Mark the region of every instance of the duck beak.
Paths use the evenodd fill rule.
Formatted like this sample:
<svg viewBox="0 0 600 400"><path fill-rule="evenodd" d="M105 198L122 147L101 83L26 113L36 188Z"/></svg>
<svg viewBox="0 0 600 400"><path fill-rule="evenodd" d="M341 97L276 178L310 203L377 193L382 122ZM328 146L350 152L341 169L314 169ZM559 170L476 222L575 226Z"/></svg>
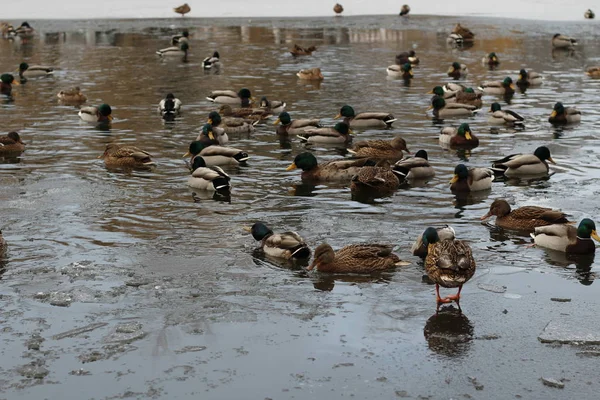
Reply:
<svg viewBox="0 0 600 400"><path fill-rule="evenodd" d="M522 80L523 78L523 77L520 73L518 76L518 80Z"/></svg>
<svg viewBox="0 0 600 400"><path fill-rule="evenodd" d="M482 220L482 221L487 219L491 216L491 212L489 212L487 213L479 219L481 220Z"/></svg>
<svg viewBox="0 0 600 400"><path fill-rule="evenodd" d="M414 76L413 72L411 69L409 72L410 76Z"/></svg>
<svg viewBox="0 0 600 400"><path fill-rule="evenodd" d="M434 93L433 90L431 90L426 93L427 94L433 94Z"/></svg>
<svg viewBox="0 0 600 400"><path fill-rule="evenodd" d="M108 115L107 118L109 122L113 120L113 116L112 115Z"/></svg>
<svg viewBox="0 0 600 400"><path fill-rule="evenodd" d="M208 133L208 135L209 139L214 140L215 140L215 138L213 133L212 131Z"/></svg>
<svg viewBox="0 0 600 400"><path fill-rule="evenodd" d="M212 119L210 117L207 121L208 124L212 125L213 123Z"/></svg>
<svg viewBox="0 0 600 400"><path fill-rule="evenodd" d="M353 132L350 128L348 131L349 134L354 134L354 130Z"/></svg>
<svg viewBox="0 0 600 400"><path fill-rule="evenodd" d="M277 125L281 122L279 117L278 119L277 117L277 119L273 124L273 125Z"/></svg>
<svg viewBox="0 0 600 400"><path fill-rule="evenodd" d="M13 80L12 84L18 86L20 85L20 82L16 80Z"/></svg>
<svg viewBox="0 0 600 400"><path fill-rule="evenodd" d="M515 85L514 84L510 84L510 88L513 90L515 90Z"/></svg>
<svg viewBox="0 0 600 400"><path fill-rule="evenodd" d="M459 177L458 179L458 175L455 174L451 180L450 179L450 184L452 184L458 181Z"/></svg>
<svg viewBox="0 0 600 400"><path fill-rule="evenodd" d="M553 110L550 116L550 118L552 118L556 117L557 113L555 110Z"/></svg>
<svg viewBox="0 0 600 400"><path fill-rule="evenodd" d="M287 167L286 170L286 171L290 171L296 169L297 169L297 167L295 163L293 163Z"/></svg>
<svg viewBox="0 0 600 400"><path fill-rule="evenodd" d="M433 105L431 105L425 110L428 111L434 108Z"/></svg>
<svg viewBox="0 0 600 400"><path fill-rule="evenodd" d="M252 228L247 226L244 226L242 229L247 232L250 233L252 230Z"/></svg>
<svg viewBox="0 0 600 400"><path fill-rule="evenodd" d="M556 165L556 163L550 156L548 159L549 163L550 162L555 165Z"/></svg>
<svg viewBox="0 0 600 400"><path fill-rule="evenodd" d="M191 154L189 151L187 152L183 155L183 157L187 157L191 156Z"/></svg>
<svg viewBox="0 0 600 400"><path fill-rule="evenodd" d="M591 236L593 238L597 241L600 241L600 235L599 237L596 231L597 230L593 230Z"/></svg>
<svg viewBox="0 0 600 400"><path fill-rule="evenodd" d="M338 113L334 118L334 119L338 119L342 117L342 115Z"/></svg>
<svg viewBox="0 0 600 400"><path fill-rule="evenodd" d="M450 73L454 72L455 68L454 70L454 67L451 66L448 70L448 73Z"/></svg>
<svg viewBox="0 0 600 400"><path fill-rule="evenodd" d="M471 131L467 131L466 133L465 131L465 138L468 140L472 140L472 136L470 132Z"/></svg>

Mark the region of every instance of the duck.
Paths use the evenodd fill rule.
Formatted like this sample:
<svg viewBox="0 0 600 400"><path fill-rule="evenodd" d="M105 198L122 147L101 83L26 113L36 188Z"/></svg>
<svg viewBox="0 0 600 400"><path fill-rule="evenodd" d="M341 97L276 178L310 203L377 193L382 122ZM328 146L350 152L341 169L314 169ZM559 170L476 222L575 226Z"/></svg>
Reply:
<svg viewBox="0 0 600 400"><path fill-rule="evenodd" d="M323 74L321 72L320 68L311 68L309 69L303 69L299 71L296 75L301 79L306 80L323 80L324 78Z"/></svg>
<svg viewBox="0 0 600 400"><path fill-rule="evenodd" d="M394 192L399 187L400 182L396 174L391 169L389 164L385 161L379 163L375 166L365 166L360 169L357 174L352 177L350 187L352 193L359 191L366 193L370 196L386 196Z"/></svg>
<svg viewBox="0 0 600 400"><path fill-rule="evenodd" d="M549 118L549 122L553 124L557 124L578 123L581 121L581 112L573 107L565 107L561 102L557 102L554 106L551 114Z"/></svg>
<svg viewBox="0 0 600 400"><path fill-rule="evenodd" d="M306 119L292 120L290 114L284 111L285 112L280 113L278 118L274 123L274 125L282 124L277 127L276 133L280 135L294 135L303 134L307 132L308 130L322 127L318 119Z"/></svg>
<svg viewBox="0 0 600 400"><path fill-rule="evenodd" d="M229 192L231 188L230 181L230 177L218 166L214 166L208 167L203 157L197 154L192 160L191 167L191 174L187 181L188 186L195 189L216 192L225 193Z"/></svg>
<svg viewBox="0 0 600 400"><path fill-rule="evenodd" d="M447 73L449 77L451 77L456 80L460 79L461 78L465 78L468 74L468 69L466 65L457 62L453 62L449 68Z"/></svg>
<svg viewBox="0 0 600 400"><path fill-rule="evenodd" d="M442 86L436 86L430 91L426 93L429 94L433 94L432 99L432 101L435 96L437 96L444 98L447 102L455 102L458 91L453 91L446 88Z"/></svg>
<svg viewBox="0 0 600 400"><path fill-rule="evenodd" d="M173 46L156 51L156 54L162 57L181 57L184 62L187 62L189 47L188 41L181 43L177 46Z"/></svg>
<svg viewBox="0 0 600 400"><path fill-rule="evenodd" d="M553 37L551 41L552 45L553 48L568 49L573 49L578 43L576 39L563 35L559 33L556 33Z"/></svg>
<svg viewBox="0 0 600 400"><path fill-rule="evenodd" d="M279 233L274 233L264 222L256 222L249 228L244 229L250 232L255 240L261 242L261 249L265 255L286 260L305 259L310 258L311 250L302 237L298 233L291 231Z"/></svg>
<svg viewBox="0 0 600 400"><path fill-rule="evenodd" d="M80 88L77 86L66 90L62 90L56 95L60 102L67 103L71 103L78 104L87 102L87 97L82 93Z"/></svg>
<svg viewBox="0 0 600 400"><path fill-rule="evenodd" d="M406 265L398 256L393 253L393 246L385 244L355 244L346 246L336 252L333 249L328 243L322 243L315 249L313 261L306 270L311 270L315 269L320 272L331 273L345 273L368 274L391 269L401 265Z"/></svg>
<svg viewBox="0 0 600 400"><path fill-rule="evenodd" d="M401 65L396 65L396 64L388 66L386 70L388 75L394 77L400 77L405 80L409 80L413 78L413 74L412 67L411 63L408 62Z"/></svg>
<svg viewBox="0 0 600 400"><path fill-rule="evenodd" d="M399 15L402 16L408 15L410 11L410 9L409 5L405 4L403 5L402 6Z"/></svg>
<svg viewBox="0 0 600 400"><path fill-rule="evenodd" d="M590 218L584 218L579 224L577 228L568 224L557 224L535 227L533 232L530 235L534 241L535 245L570 254L591 254L595 253L595 245L592 238L600 242L600 238L597 233L595 224Z"/></svg>
<svg viewBox="0 0 600 400"><path fill-rule="evenodd" d="M413 255L424 259L426 257L427 253L428 246L424 242L424 233L418 236L416 240L411 247L411 252ZM446 224L444 226L436 228L437 233L440 241L449 240L455 240L455 230L451 226Z"/></svg>
<svg viewBox="0 0 600 400"><path fill-rule="evenodd" d="M224 129L214 126L210 123L204 124L196 140L202 142L208 146L212 145L216 145L223 146L229 142L228 136Z"/></svg>
<svg viewBox="0 0 600 400"><path fill-rule="evenodd" d="M224 104L220 106L218 113L225 117L233 117L242 118L248 123L254 123L268 119L271 115L271 113L260 108L242 108L234 109L228 104Z"/></svg>
<svg viewBox="0 0 600 400"><path fill-rule="evenodd" d="M191 11L191 7L186 3L184 3L184 4L173 9L175 13L181 14L182 17Z"/></svg>
<svg viewBox="0 0 600 400"><path fill-rule="evenodd" d="M367 159L346 159L330 161L319 165L316 158L312 153L305 152L297 155L292 163L285 170L290 171L298 168L302 169L301 179L308 181L339 181L346 182L350 181L353 176L357 174L362 167L376 164L372 161Z"/></svg>
<svg viewBox="0 0 600 400"><path fill-rule="evenodd" d="M160 101L158 107L158 112L162 117L163 119L168 120L172 120L180 114L182 102L171 93L168 93L165 98Z"/></svg>
<svg viewBox="0 0 600 400"><path fill-rule="evenodd" d="M254 131L255 129L254 125L245 121L244 118L232 117L228 117L222 118L218 112L214 111L209 113L208 119L208 123L212 126L214 131L221 134L220 130L222 130L227 134L234 134L249 133Z"/></svg>
<svg viewBox="0 0 600 400"><path fill-rule="evenodd" d="M22 141L18 132L13 131L4 136L0 136L0 156L2 156L22 153L25 149L25 145Z"/></svg>
<svg viewBox="0 0 600 400"><path fill-rule="evenodd" d="M333 11L337 14L335 15L340 15L344 10L342 5L338 3L336 3L333 8Z"/></svg>
<svg viewBox="0 0 600 400"><path fill-rule="evenodd" d="M13 75L11 74L6 73L0 75L0 94L8 96L12 96L12 85L19 85L19 83L15 80Z"/></svg>
<svg viewBox="0 0 600 400"><path fill-rule="evenodd" d="M276 100L268 100L266 96L262 96L264 97L261 97L259 105L262 109L271 113L276 113L274 114L280 113L284 111L287 105L285 102Z"/></svg>
<svg viewBox="0 0 600 400"><path fill-rule="evenodd" d="M411 50L407 52L403 52L395 56L395 63L398 65L402 65L408 62L414 65L416 65L420 63L420 59L416 56L416 52L413 50Z"/></svg>
<svg viewBox="0 0 600 400"><path fill-rule="evenodd" d="M586 70L586 73L589 77L594 78L600 78L600 66L594 66L596 67L591 67Z"/></svg>
<svg viewBox="0 0 600 400"><path fill-rule="evenodd" d="M503 199L495 199L492 203L488 212L480 218L482 221L496 215L495 225L505 229L510 229L522 231L533 231L535 227L557 224L564 224L569 223L566 214L560 211L549 208L534 206L525 206L512 210L508 202Z"/></svg>
<svg viewBox="0 0 600 400"><path fill-rule="evenodd" d="M21 37L25 38L33 36L33 35L35 31L30 25L27 21L24 21L19 27L14 30L14 34Z"/></svg>
<svg viewBox="0 0 600 400"><path fill-rule="evenodd" d="M491 189L491 186L494 179L494 171L488 168L481 168L477 167L473 168L468 168L463 164L459 164L455 167L454 176L450 182L451 186L450 188L453 193L464 193L487 190Z"/></svg>
<svg viewBox="0 0 600 400"><path fill-rule="evenodd" d="M488 123L496 125L501 124L505 124L511 126L524 126L524 117L521 115L511 110L502 110L501 105L496 102L491 104L489 111L491 114L488 119Z"/></svg>
<svg viewBox="0 0 600 400"><path fill-rule="evenodd" d="M311 55L313 55L311 54L318 49L314 46L311 46L307 48L302 47L296 44L294 44L294 48L289 52L294 56Z"/></svg>
<svg viewBox="0 0 600 400"><path fill-rule="evenodd" d="M349 152L356 158L367 158L377 160L386 160L390 162L395 162L403 158L403 151L410 153L407 147L406 141L400 136L396 136L391 140L366 140L357 142Z"/></svg>
<svg viewBox="0 0 600 400"><path fill-rule="evenodd" d="M209 145L200 141L194 141L190 143L188 151L184 156L185 157L192 156L192 163L193 161L193 157L199 155L204 159L206 166L235 165L239 165L245 163L249 158L248 153L239 149L215 145Z"/></svg>
<svg viewBox="0 0 600 400"><path fill-rule="evenodd" d="M396 162L392 169L392 171L398 176L401 181L408 180L423 180L431 178L435 176L435 172L428 160L428 155L426 151L421 149L415 153L414 157L405 158Z"/></svg>
<svg viewBox="0 0 600 400"><path fill-rule="evenodd" d="M97 107L93 106L81 107L78 113L79 117L83 120L87 122L109 122L113 119L111 107L108 104L104 103Z"/></svg>
<svg viewBox="0 0 600 400"><path fill-rule="evenodd" d="M476 111L476 107L467 104L453 103L447 103L442 97L438 96L434 96L432 99L431 105L427 110L433 109L433 116L438 119L441 119L453 117L464 117L473 116Z"/></svg>
<svg viewBox="0 0 600 400"><path fill-rule="evenodd" d="M457 91L455 97L456 103L469 105L477 108L479 110L482 106L482 98L483 92L476 92L473 88L469 87L462 91Z"/></svg>
<svg viewBox="0 0 600 400"><path fill-rule="evenodd" d="M428 227L423 234L423 241L427 246L427 253L424 264L427 275L436 285L436 301L438 311L441 304L447 303L455 301L460 311L460 295L463 285L473 277L476 269L476 263L473 257L471 248L466 242L454 239L448 240L441 240L436 229L432 227ZM456 295L441 298L439 291L440 286L447 288L454 288L458 287L458 291Z"/></svg>
<svg viewBox="0 0 600 400"><path fill-rule="evenodd" d="M498 58L495 52L492 52L482 58L482 64L491 67L495 67L499 65L500 63Z"/></svg>
<svg viewBox="0 0 600 400"><path fill-rule="evenodd" d="M595 17L595 13L590 9L588 9L584 14L584 18L589 19L594 19Z"/></svg>
<svg viewBox="0 0 600 400"><path fill-rule="evenodd" d="M152 161L151 154L136 147L129 145L120 145L115 143L111 143L106 146L105 152L97 158L103 158L106 167L110 168L121 167L139 169L148 169L156 166L156 162Z"/></svg>
<svg viewBox="0 0 600 400"><path fill-rule="evenodd" d="M186 29L184 29L181 35L174 35L171 39L171 45L173 46L177 46L185 42L189 44L189 31Z"/></svg>
<svg viewBox="0 0 600 400"><path fill-rule="evenodd" d="M470 128L467 123L463 123L456 127L448 127L442 128L440 132L439 139L440 143L445 146L467 148L476 148L479 144L479 139L472 133Z"/></svg>
<svg viewBox="0 0 600 400"><path fill-rule="evenodd" d="M545 146L541 146L535 149L534 154L513 154L505 157L492 163L492 168L496 176L517 177L525 177L547 175L549 171L549 167L546 161L556 164L552 158L549 149Z"/></svg>
<svg viewBox="0 0 600 400"><path fill-rule="evenodd" d="M343 122L339 122L333 127L328 127L307 129L305 133L300 133L296 136L304 143L337 144L344 144L349 143L353 138L349 135L353 132L349 129L349 125Z"/></svg>
<svg viewBox="0 0 600 400"><path fill-rule="evenodd" d="M0 35L3 39L7 39L12 40L14 35L16 35L14 27L10 24L5 22L1 22L0 25Z"/></svg>
<svg viewBox="0 0 600 400"><path fill-rule="evenodd" d="M252 102L252 96L250 90L246 88L242 88L237 92L230 90L220 90L212 91L210 95L206 99L210 101L215 103L236 105L243 107L249 107Z"/></svg>
<svg viewBox="0 0 600 400"><path fill-rule="evenodd" d="M212 55L205 58L204 59L202 63L203 64L203 68L206 70L213 68L219 68L221 65L220 60L220 56L218 51L215 51Z"/></svg>
<svg viewBox="0 0 600 400"><path fill-rule="evenodd" d="M462 24L458 23L457 24L453 29L451 33L456 34L461 36L463 42L470 42L474 41L475 34L469 29L465 27L464 27L460 25Z"/></svg>
<svg viewBox="0 0 600 400"><path fill-rule="evenodd" d="M46 66L33 65L31 66L23 61L19 66L18 70L21 80L28 78L47 76L54 73L54 68Z"/></svg>
<svg viewBox="0 0 600 400"><path fill-rule="evenodd" d="M488 81L483 83L478 89L484 92L484 94L495 95L509 95L514 94L515 88L511 77L507 77L502 81Z"/></svg>
<svg viewBox="0 0 600 400"><path fill-rule="evenodd" d="M391 113L377 112L364 112L356 114L354 109L348 105L342 106L338 115L334 119L344 117L344 122L348 124L352 128L366 128L371 127L386 128L391 126L396 120Z"/></svg>
<svg viewBox="0 0 600 400"><path fill-rule="evenodd" d="M525 69L520 69L519 74L516 84L519 88L526 88L531 87L538 86L542 85L543 81L542 77L539 73L532 71L528 71Z"/></svg>

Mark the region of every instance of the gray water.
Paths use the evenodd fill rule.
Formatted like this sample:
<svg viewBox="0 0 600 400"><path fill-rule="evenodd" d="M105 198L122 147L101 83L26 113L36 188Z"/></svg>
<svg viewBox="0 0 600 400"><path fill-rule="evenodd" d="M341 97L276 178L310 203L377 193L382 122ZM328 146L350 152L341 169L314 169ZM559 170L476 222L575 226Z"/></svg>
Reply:
<svg viewBox="0 0 600 400"><path fill-rule="evenodd" d="M21 157L0 163L0 226L9 245L0 286L1 347L0 388L8 398L212 398L396 398L514 397L531 398L588 397L599 389L594 360L577 357L575 348L543 345L536 338L548 322L564 313L584 321L598 303L595 260L571 260L560 254L524 246L530 239L479 222L492 200L501 196L518 206L531 204L563 209L575 222L586 216L598 220L598 126L597 95L600 83L584 76L585 67L600 63L598 36L592 25L466 18L461 21L478 35L474 47L463 50L448 48L444 39L457 20L416 16L406 20L389 17L229 20L174 20L29 21L40 34L29 43L0 42L0 70L11 71L21 62L55 66L55 76L33 80L14 88L14 101L0 104L2 133L17 129L28 147ZM231 201L218 201L189 189L183 154L214 107L204 97L212 90L250 88L254 96L286 101L292 118L317 117L329 126L342 105L349 104L359 111L390 111L399 119L390 130L360 130L354 140L404 136L411 151L426 149L438 175L423 187L403 187L392 196L364 203L353 201L347 184L305 185L296 171L285 172L295 155L307 149L296 140L280 143L270 122L248 135L230 136L231 145L249 151L248 166L225 168L232 177ZM313 248L327 240L334 248L371 240L394 243L400 256L412 265L374 277L330 276L265 259L255 251L256 242L242 229L260 219L275 230L297 230ZM469 65L468 85L516 75L522 67L544 74L544 86L516 94L509 105L494 96L486 96L480 115L466 119L482 144L468 153L440 148L438 130L464 120L433 121L426 113L432 87L447 81L446 70L453 60ZM448 322L436 317L433 287L424 282L421 262L409 253L411 243L426 226L451 223L460 238L470 242L479 268L463 290L463 315L449 313ZM457 162L479 167L510 153L531 152L540 145L548 146L557 165L548 181L494 183L493 190L458 199L450 193L448 181ZM98 157L109 142L131 143L153 154L159 166L151 172L108 171ZM92 105L110 103L115 119L107 132L79 120L76 107L57 104L56 92L78 84ZM493 129L486 123L489 104L496 100L526 116L526 130ZM387 78L385 70L398 52L415 48L421 60L410 85ZM169 37L186 26L192 32L190 63L160 60L153 52L169 45ZM578 108L583 115L581 124L555 129L546 121L556 100ZM184 103L183 114L174 125L164 125L154 110L165 93L172 92ZM581 46L574 53L552 52L549 39L557 31L580 38ZM218 49L224 64L221 75L203 73L201 59ZM326 79L320 84L298 81L296 71L320 66ZM310 148L321 162L338 158L343 150L318 146ZM312 57L294 58L287 51L295 44L319 47ZM500 68L490 72L479 60L490 50L500 55ZM541 385L540 376L568 379L564 392ZM64 337L54 335L92 324L93 331ZM47 369L44 379L30 376L28 363ZM551 303L550 297L573 298L571 303ZM504 295L482 289L507 287Z"/></svg>

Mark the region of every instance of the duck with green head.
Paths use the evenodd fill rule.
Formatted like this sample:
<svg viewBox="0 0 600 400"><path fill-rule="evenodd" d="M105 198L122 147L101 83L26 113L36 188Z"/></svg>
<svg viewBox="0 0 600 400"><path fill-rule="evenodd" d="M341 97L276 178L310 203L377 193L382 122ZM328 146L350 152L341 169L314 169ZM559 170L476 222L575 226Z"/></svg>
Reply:
<svg viewBox="0 0 600 400"><path fill-rule="evenodd" d="M216 166L207 167L206 162L202 156L197 155L192 159L191 168L191 174L188 180L188 186L196 189L223 193L227 193L231 190L230 178L220 167Z"/></svg>
<svg viewBox="0 0 600 400"><path fill-rule="evenodd" d="M178 57L182 58L182 61L187 62L188 57L189 45L188 41L184 41L177 46L173 46L156 51L156 54L161 57L165 57L170 58Z"/></svg>
<svg viewBox="0 0 600 400"><path fill-rule="evenodd" d="M424 236L425 231L423 234L419 235L411 247L411 252L413 255L424 259L427 255L427 245ZM455 232L453 228L447 224L442 227L435 228L437 232L440 241L447 240L455 240Z"/></svg>
<svg viewBox="0 0 600 400"><path fill-rule="evenodd" d="M320 272L331 273L347 273L368 274L390 269L407 264L399 259L399 257L393 253L393 246L384 244L356 244L346 246L336 252L329 244L323 243L315 249L313 261L308 268L309 271L315 269Z"/></svg>
<svg viewBox="0 0 600 400"><path fill-rule="evenodd" d="M466 117L473 116L477 107L466 104L454 103L447 103L442 97L438 96L434 96L431 101L431 105L427 110L433 109L433 116L437 119L442 119L456 117Z"/></svg>
<svg viewBox="0 0 600 400"><path fill-rule="evenodd" d="M462 104L470 105L475 107L479 110L482 106L482 99L483 91L476 92L473 88L469 87L464 90L465 91L460 91L456 92L456 102Z"/></svg>
<svg viewBox="0 0 600 400"><path fill-rule="evenodd" d="M53 74L54 70L52 67L33 65L31 66L24 62L19 65L18 69L20 80L26 80L26 78L40 77L49 75Z"/></svg>
<svg viewBox="0 0 600 400"><path fill-rule="evenodd" d="M209 123L204 124L196 140L199 141L208 146L213 145L218 145L222 146L228 143L228 136L226 132L222 129L215 127Z"/></svg>
<svg viewBox="0 0 600 400"><path fill-rule="evenodd" d="M282 112L286 110L285 109L287 105L284 101L274 100L270 100L265 96L264 96L260 98L259 107L268 112L277 114Z"/></svg>
<svg viewBox="0 0 600 400"><path fill-rule="evenodd" d="M519 72L518 78L515 84L521 89L542 85L543 81L542 77L539 73L532 71L528 71L525 69L521 69Z"/></svg>
<svg viewBox="0 0 600 400"><path fill-rule="evenodd" d="M468 168L463 164L458 164L455 168L453 177L450 182L450 188L453 193L466 193L491 189L492 183L494 179L494 172L488 168Z"/></svg>
<svg viewBox="0 0 600 400"><path fill-rule="evenodd" d="M13 155L22 153L25 149L25 145L22 141L19 134L16 132L10 132L4 136L0 136L0 156Z"/></svg>
<svg viewBox="0 0 600 400"><path fill-rule="evenodd" d="M84 107L81 108L78 114L83 121L90 122L110 123L113 119L111 107L108 104L104 103L97 107L94 106Z"/></svg>
<svg viewBox="0 0 600 400"><path fill-rule="evenodd" d="M577 123L581 122L581 112L573 107L565 107L561 102L557 102L554 106L551 114L549 118L549 122L553 124L558 124Z"/></svg>
<svg viewBox="0 0 600 400"><path fill-rule="evenodd" d="M426 93L429 94L433 94L431 101L436 96L438 96L444 98L446 102L451 102L456 101L456 96L458 92L457 90L446 90L444 87L440 86L436 86L430 91Z"/></svg>
<svg viewBox="0 0 600 400"><path fill-rule="evenodd" d="M295 135L307 133L308 130L322 127L318 119L304 119L292 120L292 119L289 113L284 111L280 113L278 119L274 123L274 125L279 125L276 130L276 133L280 135Z"/></svg>
<svg viewBox="0 0 600 400"><path fill-rule="evenodd" d="M217 111L213 111L209 113L208 123L212 125L215 131L222 131L228 134L238 134L254 132L255 128L253 124L246 122L246 120L242 118L234 117L222 117Z"/></svg>
<svg viewBox="0 0 600 400"><path fill-rule="evenodd" d="M401 181L408 180L423 180L431 178L435 176L435 172L428 160L428 153L424 150L418 150L414 157L405 158L399 161L392 167L392 171L398 176Z"/></svg>
<svg viewBox="0 0 600 400"><path fill-rule="evenodd" d="M499 60L495 52L492 52L482 58L482 64L491 67L495 67L499 65Z"/></svg>
<svg viewBox="0 0 600 400"><path fill-rule="evenodd" d="M599 242L600 238L597 233L595 224L589 217L582 220L577 228L569 224L556 224L545 226L536 227L531 235L534 240L535 245L571 254L591 254L595 253L595 245L592 238Z"/></svg>
<svg viewBox="0 0 600 400"><path fill-rule="evenodd" d="M255 240L261 242L261 250L268 256L289 260L294 259L306 259L310 258L311 250L299 234L291 231L279 233L275 233L262 222L255 222L251 228L245 228L246 231L250 232Z"/></svg>
<svg viewBox="0 0 600 400"><path fill-rule="evenodd" d="M507 77L502 81L488 81L483 83L478 89L484 92L484 94L495 95L513 95L515 92L515 87L513 83L512 78Z"/></svg>
<svg viewBox="0 0 600 400"><path fill-rule="evenodd" d="M516 112L509 110L503 110L500 104L495 102L491 104L489 112L491 113L488 119L488 123L496 125L521 126L525 125L524 124L524 117Z"/></svg>
<svg viewBox="0 0 600 400"><path fill-rule="evenodd" d="M210 101L215 103L226 104L230 104L239 106L244 107L249 107L253 101L252 96L250 90L246 88L242 88L237 92L230 90L220 90L212 91L210 95L206 99Z"/></svg>
<svg viewBox="0 0 600 400"><path fill-rule="evenodd" d="M496 176L504 176L509 178L514 177L537 177L546 176L549 171L549 167L546 161L556 164L552 158L549 149L545 146L541 146L535 149L534 154L513 154L505 157L492 163L492 168Z"/></svg>
<svg viewBox="0 0 600 400"><path fill-rule="evenodd" d="M404 79L406 82L413 78L414 74L413 73L411 62L407 62L400 65L394 64L387 67L387 72L388 76L390 76Z"/></svg>
<svg viewBox="0 0 600 400"><path fill-rule="evenodd" d="M455 148L467 148L471 149L477 147L479 144L479 140L472 132L469 125L467 123L463 123L458 127L446 127L441 129L439 139L441 145L443 146Z"/></svg>
<svg viewBox="0 0 600 400"><path fill-rule="evenodd" d="M330 161L319 165L316 158L312 153L304 152L296 156L293 163L285 169L289 171L299 168L303 171L301 175L301 180L314 181L344 181L349 182L353 176L357 174L361 168L367 165L374 165L376 164L368 159L346 159Z"/></svg>
<svg viewBox="0 0 600 400"><path fill-rule="evenodd" d="M299 134L296 136L304 143L308 143L312 144L316 143L321 144L348 144L352 139L350 135L352 132L347 124L343 122L339 122L333 127L315 128L307 129L305 133Z"/></svg>
<svg viewBox="0 0 600 400"><path fill-rule="evenodd" d="M234 165L239 165L245 163L249 158L248 153L238 149L216 145L209 145L200 141L193 141L189 146L188 151L183 157L191 157L190 161L193 163L194 157L198 155L202 156L207 166Z"/></svg>
<svg viewBox="0 0 600 400"><path fill-rule="evenodd" d="M339 114L334 118L336 119L342 117L344 122L348 124L352 128L367 128L371 127L376 128L386 128L391 126L396 120L391 113L377 112L365 112L356 114L354 109L350 105L345 105L341 107Z"/></svg>
<svg viewBox="0 0 600 400"><path fill-rule="evenodd" d="M466 65L458 62L453 62L449 68L447 73L449 77L450 77L456 80L463 78L465 78L468 74L468 69Z"/></svg>
<svg viewBox="0 0 600 400"><path fill-rule="evenodd" d="M12 96L12 85L19 85L19 83L15 80L13 75L11 74L6 73L1 75L0 76L0 94L8 96Z"/></svg>

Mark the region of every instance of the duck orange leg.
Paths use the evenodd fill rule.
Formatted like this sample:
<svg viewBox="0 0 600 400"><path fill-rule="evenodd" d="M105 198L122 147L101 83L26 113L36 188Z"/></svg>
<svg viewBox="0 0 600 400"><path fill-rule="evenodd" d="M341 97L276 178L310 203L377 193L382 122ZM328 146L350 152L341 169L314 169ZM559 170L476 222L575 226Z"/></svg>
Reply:
<svg viewBox="0 0 600 400"><path fill-rule="evenodd" d="M462 285L458 287L460 288L459 289L456 295L449 296L444 299L445 300L449 301L447 302L455 301L460 311L460 303L459 305L460 298L460 294L462 289Z"/></svg>
<svg viewBox="0 0 600 400"><path fill-rule="evenodd" d="M436 284L436 293L437 309L439 312L439 308L441 304L450 303L451 301L453 301L448 298L441 298L439 291L439 284Z"/></svg>

